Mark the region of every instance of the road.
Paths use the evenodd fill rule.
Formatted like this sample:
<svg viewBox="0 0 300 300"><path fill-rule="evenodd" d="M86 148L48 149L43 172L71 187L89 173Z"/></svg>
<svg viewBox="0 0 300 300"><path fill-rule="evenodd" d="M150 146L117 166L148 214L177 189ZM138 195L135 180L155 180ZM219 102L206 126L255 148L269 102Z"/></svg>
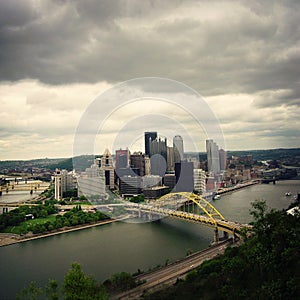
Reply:
<svg viewBox="0 0 300 300"><path fill-rule="evenodd" d="M136 281L144 281L146 282L135 288L125 292L119 294L112 297L112 299L139 299L142 294L146 291L159 289L160 286L165 285L169 285L175 283L177 279L183 276L193 269L201 265L204 261L212 258L219 254L222 254L227 246L232 243L232 239L228 239L228 240L213 246L200 252L198 252L158 270L140 275L136 277Z"/></svg>

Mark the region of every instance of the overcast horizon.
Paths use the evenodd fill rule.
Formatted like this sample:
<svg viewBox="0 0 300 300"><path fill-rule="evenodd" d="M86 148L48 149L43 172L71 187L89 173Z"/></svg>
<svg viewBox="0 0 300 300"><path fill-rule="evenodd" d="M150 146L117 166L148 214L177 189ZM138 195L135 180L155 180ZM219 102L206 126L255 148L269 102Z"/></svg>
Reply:
<svg viewBox="0 0 300 300"><path fill-rule="evenodd" d="M1 0L0 5L0 154L0 160L72 157L74 139L81 118L96 97L124 82L135 78L148 77L167 78L185 85L199 93L215 115L223 132L226 150L252 150L286 148L299 148L300 78L300 26L299 21L300 1L199 1L187 0L153 1L123 0L110 1L52 0ZM101 128L101 138L97 143L97 155L107 148L114 153L116 147L143 151L142 138L144 130L157 131L169 139L176 134L183 135L186 152L195 150L205 152L205 139L215 136L205 136L206 132L183 107L176 107L156 99L183 98L189 103L193 100L191 96L157 85L157 93L154 98L120 106L121 100L116 98L109 100L110 107L116 107L112 112L103 100L103 109L107 114L106 118L96 111L99 123L106 122ZM128 137L128 145L124 140L114 141L122 130L122 137ZM146 83L138 88L146 95L148 87ZM130 122L141 122L141 126L128 126ZM150 118L156 114L155 122Z"/></svg>

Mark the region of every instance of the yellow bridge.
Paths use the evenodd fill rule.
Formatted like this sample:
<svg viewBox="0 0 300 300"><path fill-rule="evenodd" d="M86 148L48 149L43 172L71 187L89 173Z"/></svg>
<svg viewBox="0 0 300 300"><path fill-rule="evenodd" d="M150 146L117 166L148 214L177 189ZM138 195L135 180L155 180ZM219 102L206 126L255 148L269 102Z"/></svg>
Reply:
<svg viewBox="0 0 300 300"><path fill-rule="evenodd" d="M45 182L39 181L29 181L26 183L18 183L12 182L0 187L0 193L6 192L7 193L17 191L28 191L31 193L33 193L33 191L44 191L49 185L50 184Z"/></svg>
<svg viewBox="0 0 300 300"><path fill-rule="evenodd" d="M181 192L177 193L170 193L149 204L140 204L130 203L126 204L127 210L137 213L140 218L144 214L148 214L148 216L159 215L174 217L180 219L203 224L214 228L214 239L216 242L220 239L218 234L219 230L224 232L224 236L227 237L228 233L236 236L240 236L243 230L251 230L252 226L226 220L222 214L209 202L198 195L186 192Z"/></svg>

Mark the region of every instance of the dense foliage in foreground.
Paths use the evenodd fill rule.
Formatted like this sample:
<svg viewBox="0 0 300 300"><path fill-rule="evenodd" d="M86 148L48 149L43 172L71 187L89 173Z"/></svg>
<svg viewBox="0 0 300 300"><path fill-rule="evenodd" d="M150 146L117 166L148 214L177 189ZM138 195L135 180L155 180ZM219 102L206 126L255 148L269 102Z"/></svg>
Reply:
<svg viewBox="0 0 300 300"><path fill-rule="evenodd" d="M255 202L252 214L255 220L254 224L254 234L251 238L247 239L243 245L226 249L225 254L214 259L205 262L197 269L189 273L185 281L178 281L176 285L167 289L145 296L145 299L249 299L300 299L300 255L299 251L300 243L300 215L292 216L280 211L273 210L267 214L265 203L261 202Z"/></svg>
<svg viewBox="0 0 300 300"><path fill-rule="evenodd" d="M112 276L102 284L98 284L93 277L85 274L78 263L73 263L71 268L65 276L62 287L60 287L57 281L51 279L45 287L39 287L33 282L26 288L19 292L16 298L19 300L31 299L30 300L44 299L55 300L61 299L68 300L108 300L109 298L108 293L117 293L132 288L136 286L135 280L130 274L123 272L115 274Z"/></svg>

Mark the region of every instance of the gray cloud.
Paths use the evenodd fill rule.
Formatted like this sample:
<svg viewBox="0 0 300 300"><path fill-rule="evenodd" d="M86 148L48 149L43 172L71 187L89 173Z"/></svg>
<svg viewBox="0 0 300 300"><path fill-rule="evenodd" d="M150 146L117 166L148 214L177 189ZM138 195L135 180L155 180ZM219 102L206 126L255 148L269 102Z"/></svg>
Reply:
<svg viewBox="0 0 300 300"><path fill-rule="evenodd" d="M55 0L33 1L1 0L0 5L0 86L0 103L6 107L6 112L0 112L0 124L3 131L16 133L23 128L27 135L40 125L39 114L43 113L49 125L34 130L43 134L53 125L48 121L57 117L53 132L69 134L76 122L72 121L72 113L78 120L86 104L103 88L135 77L165 77L180 81L194 89L206 98L216 97L213 106L229 134L233 134L238 144L238 130L250 133L264 127L260 134L268 134L267 128L281 127L271 134L275 144L275 136L297 136L297 127L285 127L284 122L296 123L298 116L293 114L300 106L300 48L299 1L202 1L153 1L125 0L105 1ZM29 111L16 113L8 103L17 95L20 106ZM157 93L177 93L166 86L157 86ZM146 93L149 88L146 83L141 87ZM29 112L35 121L26 120ZM246 94L247 106L241 105ZM70 126L63 125L65 118ZM237 99L239 94L243 95L242 100ZM118 104L118 99L113 99L114 103ZM35 82L26 86L26 82Z"/></svg>
<svg viewBox="0 0 300 300"><path fill-rule="evenodd" d="M17 80L27 78L34 78L46 83L57 84L80 82L97 82L103 80L113 83L136 77L149 76L169 77L184 82L206 95L218 94L226 92L251 92L261 90L289 88L294 89L300 75L299 42L299 31L298 13L300 6L293 2L278 3L254 1L250 6L244 2L196 2L190 1L181 3L150 1L48 1L40 7L34 7L33 2L25 8L8 6L9 1L0 2L5 7L7 16L15 15L18 20L13 28L4 24L1 28L0 42L1 80ZM219 8L229 12L220 15L217 19L210 15ZM189 16L189 13L196 10L196 15Z"/></svg>

